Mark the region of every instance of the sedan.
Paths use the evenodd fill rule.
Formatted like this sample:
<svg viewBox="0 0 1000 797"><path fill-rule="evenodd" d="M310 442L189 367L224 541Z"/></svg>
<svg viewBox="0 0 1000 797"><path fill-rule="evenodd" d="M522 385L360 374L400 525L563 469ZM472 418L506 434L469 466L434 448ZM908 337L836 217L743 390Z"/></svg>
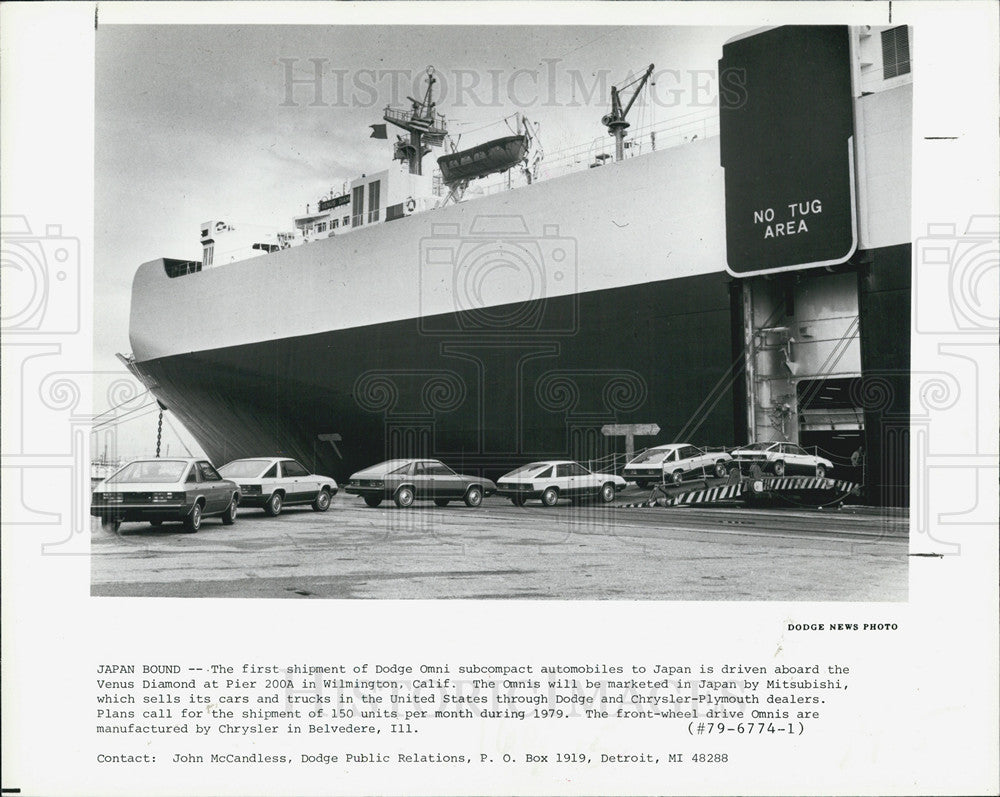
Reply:
<svg viewBox="0 0 1000 797"><path fill-rule="evenodd" d="M496 485L488 479L456 473L438 460L420 459L398 459L383 462L353 474L345 487L347 493L362 496L369 507L377 507L384 499L392 498L399 508L409 507L417 500L433 500L437 506L443 507L453 500L463 500L468 507L479 507L484 497L496 492Z"/></svg>
<svg viewBox="0 0 1000 797"><path fill-rule="evenodd" d="M224 525L231 525L235 522L240 501L240 488L236 483L223 478L207 460L191 458L137 460L129 463L98 484L92 496L91 515L100 518L104 528L116 532L122 522L148 522L157 527L166 521L181 521L189 532L198 532L204 517L220 516Z"/></svg>
<svg viewBox="0 0 1000 797"><path fill-rule="evenodd" d="M733 458L724 451L713 452L690 445L674 443L648 449L627 463L623 472L625 478L635 481L640 489L647 487L650 483L668 481L679 485L687 476L702 476L711 475L721 478L727 476Z"/></svg>
<svg viewBox="0 0 1000 797"><path fill-rule="evenodd" d="M498 480L498 494L508 497L517 506L523 506L528 499L538 499L546 506L552 507L562 498L568 498L574 501L596 499L606 503L613 502L617 492L625 489L626 483L623 478L614 474L592 472L576 461L542 461L526 465L508 473Z"/></svg>
<svg viewBox="0 0 1000 797"><path fill-rule="evenodd" d="M751 468L755 463L763 471L769 471L779 477L787 474L810 475L822 478L834 468L832 462L815 454L810 454L798 445L785 442L757 442L732 451L733 458L743 467Z"/></svg>
<svg viewBox="0 0 1000 797"><path fill-rule="evenodd" d="M221 468L219 473L238 484L241 490L241 503L246 506L262 508L267 515L273 517L280 514L284 506L309 504L316 512L324 512L328 510L333 496L338 492L337 483L331 478L311 473L296 460L288 458L250 458L232 461Z"/></svg>

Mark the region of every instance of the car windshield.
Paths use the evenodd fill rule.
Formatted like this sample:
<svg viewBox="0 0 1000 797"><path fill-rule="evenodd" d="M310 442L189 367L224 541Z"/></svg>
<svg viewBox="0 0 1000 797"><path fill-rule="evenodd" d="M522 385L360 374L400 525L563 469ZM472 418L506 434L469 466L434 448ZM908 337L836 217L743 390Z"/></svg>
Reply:
<svg viewBox="0 0 1000 797"><path fill-rule="evenodd" d="M253 460L239 460L231 462L219 469L219 473L226 478L250 478L258 476L270 462L270 460L259 459L261 460L251 459Z"/></svg>
<svg viewBox="0 0 1000 797"><path fill-rule="evenodd" d="M759 442L744 446L742 450L764 451L769 449L775 444L772 442Z"/></svg>
<svg viewBox="0 0 1000 797"><path fill-rule="evenodd" d="M182 461L160 460L138 461L131 463L123 468L117 473L108 479L108 483L175 482L179 481L186 469L187 463Z"/></svg>
<svg viewBox="0 0 1000 797"><path fill-rule="evenodd" d="M654 448L646 451L635 458L628 464L655 464L660 463L671 453L672 449L666 449Z"/></svg>
<svg viewBox="0 0 1000 797"><path fill-rule="evenodd" d="M549 463L543 462L535 462L520 467L512 471L507 474L508 477L519 476L537 473L543 469L549 466Z"/></svg>

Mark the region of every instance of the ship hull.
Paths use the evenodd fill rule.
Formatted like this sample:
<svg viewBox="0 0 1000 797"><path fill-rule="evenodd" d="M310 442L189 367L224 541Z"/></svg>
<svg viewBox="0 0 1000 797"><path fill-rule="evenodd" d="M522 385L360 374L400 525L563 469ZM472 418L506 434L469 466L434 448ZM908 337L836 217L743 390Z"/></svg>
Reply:
<svg viewBox="0 0 1000 797"><path fill-rule="evenodd" d="M278 454L299 458L317 471L341 480L359 469L385 459L403 456L435 456L459 470L495 478L527 460L562 457L607 463L612 454L624 451L624 440L605 437L600 429L610 423L657 423L661 434L636 440L638 447L677 440L708 445L733 444L741 379L735 378L730 279L721 272L544 299L510 308L523 322L517 336L499 334L474 313L456 313L376 324L161 357L135 364L139 374L170 411L177 415L217 465L235 458Z"/></svg>

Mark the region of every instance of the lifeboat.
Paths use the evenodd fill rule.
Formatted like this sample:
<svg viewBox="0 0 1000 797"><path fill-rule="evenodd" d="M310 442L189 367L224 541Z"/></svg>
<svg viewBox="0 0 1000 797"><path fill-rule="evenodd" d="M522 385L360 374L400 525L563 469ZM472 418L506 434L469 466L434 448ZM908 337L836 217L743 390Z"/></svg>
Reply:
<svg viewBox="0 0 1000 797"><path fill-rule="evenodd" d="M463 181L478 179L492 174L506 171L523 160L528 148L528 138L523 135L514 135L493 140L471 148L442 156L437 160L444 182L449 185Z"/></svg>

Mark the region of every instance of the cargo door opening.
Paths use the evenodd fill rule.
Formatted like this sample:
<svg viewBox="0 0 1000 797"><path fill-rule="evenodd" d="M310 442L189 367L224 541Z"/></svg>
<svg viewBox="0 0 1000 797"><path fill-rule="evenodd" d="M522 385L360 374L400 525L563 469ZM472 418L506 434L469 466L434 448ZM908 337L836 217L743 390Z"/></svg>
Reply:
<svg viewBox="0 0 1000 797"><path fill-rule="evenodd" d="M837 477L863 484L865 416L863 407L859 406L862 386L861 378L802 379L796 385L799 411L799 444L810 451L814 449L822 456L834 463Z"/></svg>
<svg viewBox="0 0 1000 797"><path fill-rule="evenodd" d="M857 278L853 271L801 273L752 278L743 281L744 323L748 436L751 442L784 441L836 454L835 465L849 466L851 454L857 450L864 433L864 414L857 406L857 381L861 375Z"/></svg>

